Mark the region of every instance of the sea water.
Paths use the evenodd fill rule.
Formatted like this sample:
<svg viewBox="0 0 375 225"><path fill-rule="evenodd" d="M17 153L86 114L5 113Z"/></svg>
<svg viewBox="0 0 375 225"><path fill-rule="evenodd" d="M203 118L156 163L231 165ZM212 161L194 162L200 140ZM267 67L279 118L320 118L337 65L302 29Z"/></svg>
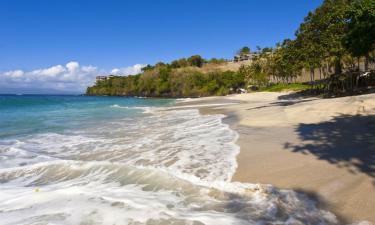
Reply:
<svg viewBox="0 0 375 225"><path fill-rule="evenodd" d="M239 152L239 148L236 144L237 134L222 122L224 115L200 115L198 109L171 108L175 100L113 97L63 96L0 96L0 224L175 224L338 224L336 217L331 213L318 208L314 202L303 195L290 190L280 190L270 185L235 183L231 179L237 167L236 156Z"/></svg>

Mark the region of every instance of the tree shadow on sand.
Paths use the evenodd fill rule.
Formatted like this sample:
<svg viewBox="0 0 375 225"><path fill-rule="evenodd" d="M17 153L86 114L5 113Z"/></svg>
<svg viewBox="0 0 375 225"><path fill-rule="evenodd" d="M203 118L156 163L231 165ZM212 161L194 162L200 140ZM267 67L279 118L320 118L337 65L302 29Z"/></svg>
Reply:
<svg viewBox="0 0 375 225"><path fill-rule="evenodd" d="M302 103L314 101L317 99L299 99L301 100L296 100L280 101L269 103L268 105L264 105L250 108L246 109L248 110L255 110L265 108L280 106L289 106Z"/></svg>
<svg viewBox="0 0 375 225"><path fill-rule="evenodd" d="M355 173L363 173L375 179L375 115L362 116L358 115L354 116L350 115L341 115L329 121L313 124L300 124L296 129L296 131L303 142L301 145L295 145L287 142L284 147L293 151L305 154L312 154L321 160L325 160L340 167L347 167L350 172Z"/></svg>
<svg viewBox="0 0 375 225"><path fill-rule="evenodd" d="M308 98L313 97L318 97L317 95L313 94L308 90L306 90L304 91L292 92L281 95L277 97L279 101L280 100L299 100Z"/></svg>

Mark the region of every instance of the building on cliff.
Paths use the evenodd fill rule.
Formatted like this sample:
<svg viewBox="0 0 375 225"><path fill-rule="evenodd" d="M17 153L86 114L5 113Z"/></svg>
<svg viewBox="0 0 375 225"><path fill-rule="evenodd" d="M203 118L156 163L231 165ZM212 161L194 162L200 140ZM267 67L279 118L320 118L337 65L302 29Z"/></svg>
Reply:
<svg viewBox="0 0 375 225"><path fill-rule="evenodd" d="M257 57L258 57L259 54L255 53L250 53L248 54L239 54L234 56L233 61L235 62L248 61L252 61Z"/></svg>
<svg viewBox="0 0 375 225"><path fill-rule="evenodd" d="M104 81L107 80L107 76L96 76L96 82Z"/></svg>

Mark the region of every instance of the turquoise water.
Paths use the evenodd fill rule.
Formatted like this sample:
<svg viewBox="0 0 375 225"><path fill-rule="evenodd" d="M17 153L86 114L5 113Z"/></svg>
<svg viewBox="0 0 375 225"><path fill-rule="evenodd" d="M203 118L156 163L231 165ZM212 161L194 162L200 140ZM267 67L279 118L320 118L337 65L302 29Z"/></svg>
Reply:
<svg viewBox="0 0 375 225"><path fill-rule="evenodd" d="M37 224L96 224L128 224L132 225L149 224L161 225L178 224L194 225L211 224L216 225L241 224L340 224L334 215L316 207L315 203L305 196L290 190L281 190L269 185L232 182L231 179L237 167L236 157L240 148L235 144L238 136L228 125L222 123L223 115L201 115L198 110L174 106L175 100L112 97L60 96L2 96L0 98L0 225Z"/></svg>
<svg viewBox="0 0 375 225"><path fill-rule="evenodd" d="M10 137L16 135L23 135L47 132L65 132L73 129L93 127L99 126L101 123L126 117L137 117L142 116L142 107L148 107L165 106L173 104L174 100L160 99L143 99L139 98L107 97L75 96L29 95L23 96L11 95L0 95L0 138ZM128 107L127 111L120 107ZM119 106L117 108L112 106Z"/></svg>

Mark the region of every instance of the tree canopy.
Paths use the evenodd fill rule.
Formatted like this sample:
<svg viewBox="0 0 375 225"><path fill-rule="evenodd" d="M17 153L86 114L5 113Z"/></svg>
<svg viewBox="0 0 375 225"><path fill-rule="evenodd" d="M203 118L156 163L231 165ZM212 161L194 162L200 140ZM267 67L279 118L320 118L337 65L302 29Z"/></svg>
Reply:
<svg viewBox="0 0 375 225"><path fill-rule="evenodd" d="M352 3L347 11L348 30L345 36L343 41L344 45L350 53L355 57L366 57L366 61L367 60L369 53L375 49L375 0L357 0L352 2Z"/></svg>

